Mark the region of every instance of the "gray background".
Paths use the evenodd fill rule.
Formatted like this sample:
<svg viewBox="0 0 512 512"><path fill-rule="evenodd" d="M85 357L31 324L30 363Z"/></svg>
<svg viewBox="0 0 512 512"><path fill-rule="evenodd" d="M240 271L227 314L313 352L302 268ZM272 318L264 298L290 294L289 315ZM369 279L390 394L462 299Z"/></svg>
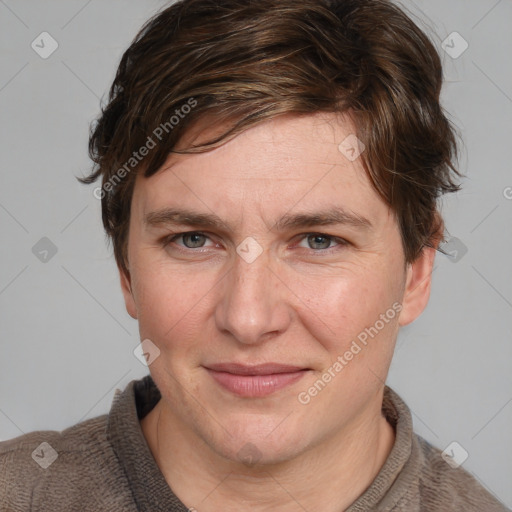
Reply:
<svg viewBox="0 0 512 512"><path fill-rule="evenodd" d="M99 101L112 81L119 58L144 21L167 2L154 0L52 1L0 0L0 144L0 225L2 240L0 247L0 440L38 429L61 429L108 411L115 390L148 372L132 353L138 342L137 324L125 312L114 262L102 232L99 201L92 194L94 186L82 186L74 179L90 170L87 154L88 123L99 113ZM510 127L512 123L511 0L419 0L402 2L429 33L443 56L446 80L442 101L464 138L460 168L466 175L463 191L443 200L443 210L451 240L446 249L459 251L450 257L437 254L432 291L429 307L417 321L401 331L388 382L412 409L416 432L442 449L455 440L470 454L463 465L507 505L512 507L512 341L512 174L510 170ZM49 32L60 46L51 56L43 60L30 46L42 31ZM457 59L443 51L442 41L456 30L470 46ZM452 35L447 41L453 55L462 49L463 41ZM54 254L42 238L47 237L58 251Z"/></svg>

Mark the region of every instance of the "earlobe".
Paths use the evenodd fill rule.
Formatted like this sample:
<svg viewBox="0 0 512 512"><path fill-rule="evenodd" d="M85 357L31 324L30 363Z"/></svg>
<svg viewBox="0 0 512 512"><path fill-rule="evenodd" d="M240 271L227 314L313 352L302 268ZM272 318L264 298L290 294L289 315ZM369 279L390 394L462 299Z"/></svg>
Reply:
<svg viewBox="0 0 512 512"><path fill-rule="evenodd" d="M131 286L131 277L128 270L125 270L119 267L118 266L119 271L121 288L124 297L125 305L126 309L128 313L132 318L137 319L137 310L132 291Z"/></svg>
<svg viewBox="0 0 512 512"><path fill-rule="evenodd" d="M436 249L429 247L424 247L420 254L414 262L408 264L407 269L406 281L402 303L403 308L400 313L399 322L399 326L404 326L412 322L419 317L427 305L429 299L431 286L431 278L435 257Z"/></svg>

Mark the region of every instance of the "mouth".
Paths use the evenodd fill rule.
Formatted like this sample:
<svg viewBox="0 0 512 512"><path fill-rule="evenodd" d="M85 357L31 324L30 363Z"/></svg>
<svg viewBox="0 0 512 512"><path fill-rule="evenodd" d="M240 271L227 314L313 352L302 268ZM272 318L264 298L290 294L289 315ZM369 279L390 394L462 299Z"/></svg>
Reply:
<svg viewBox="0 0 512 512"><path fill-rule="evenodd" d="M302 378L310 369L308 368L287 365L278 363L269 363L251 366L234 363L220 363L205 366L205 368L216 383L226 390L238 396L245 397L262 397L267 396L293 384Z"/></svg>

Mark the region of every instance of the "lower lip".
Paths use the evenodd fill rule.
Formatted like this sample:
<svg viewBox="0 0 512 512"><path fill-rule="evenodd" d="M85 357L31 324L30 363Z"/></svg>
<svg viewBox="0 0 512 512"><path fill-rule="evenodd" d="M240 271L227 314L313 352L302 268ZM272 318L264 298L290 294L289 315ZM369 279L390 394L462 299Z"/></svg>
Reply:
<svg viewBox="0 0 512 512"><path fill-rule="evenodd" d="M244 397L264 397L269 395L294 383L303 377L306 371L299 371L288 373L284 373L265 375L240 375L215 371L208 369L208 371L213 378L217 382L223 387L234 394Z"/></svg>

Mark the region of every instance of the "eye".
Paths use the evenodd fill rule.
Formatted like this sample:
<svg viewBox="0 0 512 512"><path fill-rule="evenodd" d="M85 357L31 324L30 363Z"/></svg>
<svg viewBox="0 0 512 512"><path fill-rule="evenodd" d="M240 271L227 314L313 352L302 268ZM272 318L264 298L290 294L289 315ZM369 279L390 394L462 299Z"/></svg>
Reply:
<svg viewBox="0 0 512 512"><path fill-rule="evenodd" d="M180 236L182 240L184 245L189 248L196 248L204 246L206 241L206 236L200 233L187 233Z"/></svg>
<svg viewBox="0 0 512 512"><path fill-rule="evenodd" d="M343 240L329 235L319 233L307 234L303 239L298 245L304 247L315 250L324 250L332 248L338 245L345 245L348 243Z"/></svg>
<svg viewBox="0 0 512 512"><path fill-rule="evenodd" d="M200 232L187 232L174 235L166 240L165 244L175 243L179 246L181 246L189 249L193 249L205 247L210 240L208 236Z"/></svg>

